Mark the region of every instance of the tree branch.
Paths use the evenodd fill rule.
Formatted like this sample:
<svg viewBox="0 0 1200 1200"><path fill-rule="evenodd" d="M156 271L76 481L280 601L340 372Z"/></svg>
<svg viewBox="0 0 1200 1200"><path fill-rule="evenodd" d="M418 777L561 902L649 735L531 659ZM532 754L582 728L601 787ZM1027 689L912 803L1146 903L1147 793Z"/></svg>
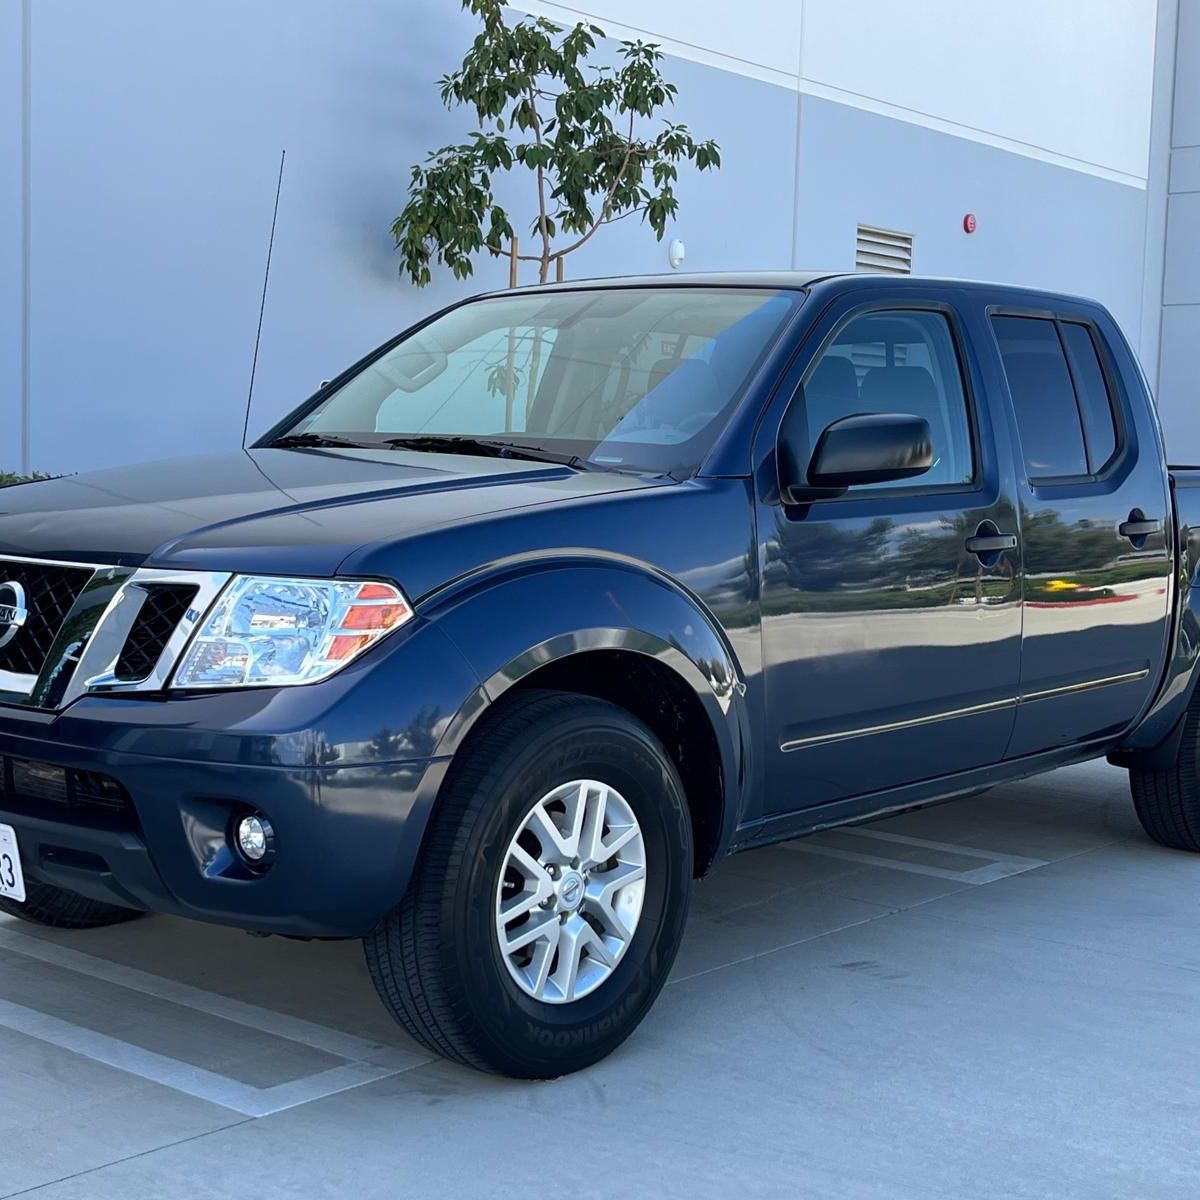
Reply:
<svg viewBox="0 0 1200 1200"><path fill-rule="evenodd" d="M623 160L617 174L608 190L600 210L600 215L589 230L572 245L558 252L554 257L561 259L574 252L587 243L608 220L612 200L631 161L634 147L633 134L635 115L631 109L626 148Z"/></svg>
<svg viewBox="0 0 1200 1200"><path fill-rule="evenodd" d="M489 243L483 243L482 248L498 256L509 257L510 251L501 247L495 246ZM539 255L523 255L517 254L518 261L536 262L540 263L543 258Z"/></svg>

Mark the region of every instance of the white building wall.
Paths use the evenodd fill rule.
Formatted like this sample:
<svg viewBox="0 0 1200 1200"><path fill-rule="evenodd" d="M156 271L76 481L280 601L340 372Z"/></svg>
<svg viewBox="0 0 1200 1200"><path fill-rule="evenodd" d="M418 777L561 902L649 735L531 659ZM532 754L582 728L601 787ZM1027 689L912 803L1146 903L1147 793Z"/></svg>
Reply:
<svg viewBox="0 0 1200 1200"><path fill-rule="evenodd" d="M23 250L22 157L22 6L9 3L0 5L0 431L0 470L16 467L21 457L22 327L24 276L22 265Z"/></svg>
<svg viewBox="0 0 1200 1200"><path fill-rule="evenodd" d="M250 432L262 430L327 377L404 325L462 294L503 284L505 267L485 258L465 285L440 272L423 292L401 281L387 228L405 200L408 167L432 148L463 136L470 120L441 108L435 81L459 61L475 25L451 0L290 0L284 21L277 0L209 0L205 5L162 4L161 0L13 0L0 4L0 429L0 469L19 466L19 380L29 372L33 468L66 472L177 452L221 450L240 443L280 150L288 151ZM966 0L694 0L578 0L579 8L527 0L564 22L590 14L614 36L651 36L672 54L665 71L681 90L674 116L722 144L724 169L709 176L683 172L676 234L687 242L687 269L852 268L856 222L913 232L916 270L1044 285L1098 296L1135 336L1142 320L1146 151L1155 0L1014 0L1000 7ZM570 276L667 271L666 252L642 223L618 223L571 261ZM21 70L21 13L31 16L30 70ZM31 196L30 236L22 237L21 194ZM22 121L31 129L29 171L22 171ZM980 218L974 237L961 230L965 210ZM1087 9L1087 30L1068 18Z"/></svg>
<svg viewBox="0 0 1200 1200"><path fill-rule="evenodd" d="M745 0L732 7L727 0L582 0L574 4L530 0L524 6L561 20L594 19L613 36L653 38L674 53L752 74L846 103L999 144L1020 153L1053 158L1135 182L1145 182L1152 99L1157 0L967 0Z"/></svg>

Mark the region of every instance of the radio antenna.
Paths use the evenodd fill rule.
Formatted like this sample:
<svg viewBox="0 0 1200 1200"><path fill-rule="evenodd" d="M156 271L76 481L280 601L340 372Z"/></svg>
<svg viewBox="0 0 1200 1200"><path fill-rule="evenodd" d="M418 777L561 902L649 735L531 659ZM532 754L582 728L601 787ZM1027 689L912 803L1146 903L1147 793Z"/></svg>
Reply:
<svg viewBox="0 0 1200 1200"><path fill-rule="evenodd" d="M268 290L277 220L279 208L286 153L282 149L270 233L258 321L243 430L242 447L246 448L250 420L252 400Z"/></svg>

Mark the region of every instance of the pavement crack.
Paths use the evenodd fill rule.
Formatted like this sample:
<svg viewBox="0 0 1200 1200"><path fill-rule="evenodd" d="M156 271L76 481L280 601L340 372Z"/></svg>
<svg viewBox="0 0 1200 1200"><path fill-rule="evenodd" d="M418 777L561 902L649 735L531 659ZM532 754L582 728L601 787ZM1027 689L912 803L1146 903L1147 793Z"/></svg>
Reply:
<svg viewBox="0 0 1200 1200"><path fill-rule="evenodd" d="M27 1196L56 1185L85 1177L113 1167L135 1161L141 1158L190 1143L212 1135L225 1132L251 1122L258 1118L246 1118L159 1145L147 1148L139 1152L90 1167L84 1170L67 1174L55 1179L0 1196L0 1200L13 1200L17 1197Z"/></svg>

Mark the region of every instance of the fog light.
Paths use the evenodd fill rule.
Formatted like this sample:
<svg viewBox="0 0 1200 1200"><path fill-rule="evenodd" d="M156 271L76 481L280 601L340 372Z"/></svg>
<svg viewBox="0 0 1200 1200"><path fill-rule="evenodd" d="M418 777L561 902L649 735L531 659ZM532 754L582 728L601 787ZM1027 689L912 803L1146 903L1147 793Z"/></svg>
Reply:
<svg viewBox="0 0 1200 1200"><path fill-rule="evenodd" d="M269 821L261 815L251 814L242 818L237 825L236 834L238 847L243 856L251 863L259 864L265 861L273 850L274 834Z"/></svg>

